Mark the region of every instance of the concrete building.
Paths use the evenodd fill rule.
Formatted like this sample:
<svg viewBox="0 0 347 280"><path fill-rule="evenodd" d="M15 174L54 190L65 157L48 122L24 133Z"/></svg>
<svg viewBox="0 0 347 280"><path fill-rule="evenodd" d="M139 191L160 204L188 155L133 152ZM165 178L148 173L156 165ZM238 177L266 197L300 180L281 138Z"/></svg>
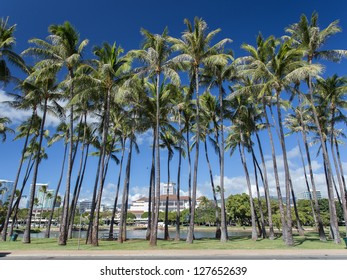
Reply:
<svg viewBox="0 0 347 280"><path fill-rule="evenodd" d="M92 205L92 201L87 200L83 200L79 202L79 208L83 213L87 212L91 212ZM105 211L105 205L103 204L101 204L100 208L100 212L101 212Z"/></svg>
<svg viewBox="0 0 347 280"><path fill-rule="evenodd" d="M14 182L12 181L11 181L0 179L0 204L2 204L9 200L10 197L14 186Z"/></svg>
<svg viewBox="0 0 347 280"><path fill-rule="evenodd" d="M165 212L167 193L169 193L168 200L168 210L171 211L176 211L178 203L177 198L177 193L174 182L169 184L165 184L162 188L160 199L160 211ZM148 212L149 199L147 197L143 197L133 202L128 211L129 212L134 214L137 218L141 218L141 215L146 212ZM180 196L180 211L184 210L189 208L189 197L187 196Z"/></svg>
<svg viewBox="0 0 347 280"><path fill-rule="evenodd" d="M310 193L312 198L313 198L313 191L311 190L310 192L306 191L302 192L297 195L297 199L304 199L309 200L310 198ZM322 199L322 196L320 190L316 190L317 199Z"/></svg>

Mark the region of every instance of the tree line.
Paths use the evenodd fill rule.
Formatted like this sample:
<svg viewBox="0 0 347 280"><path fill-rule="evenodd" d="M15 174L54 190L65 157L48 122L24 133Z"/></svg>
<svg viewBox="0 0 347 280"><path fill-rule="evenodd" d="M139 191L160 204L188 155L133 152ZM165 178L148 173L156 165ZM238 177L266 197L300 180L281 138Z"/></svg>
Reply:
<svg viewBox="0 0 347 280"><path fill-rule="evenodd" d="M283 240L289 246L293 245L293 220L301 235L303 230L289 167L286 142L287 134L297 134L303 166L309 169L305 174L307 190L310 194L310 204L320 239L325 242L326 236L312 165L311 144L317 144L322 155L329 203L329 234L335 243L341 243L335 199L336 195L343 210L343 219L347 221L346 186L340 152L346 118L344 114L347 79L336 75L323 79L324 66L317 61L321 59L337 62L347 55L347 50L323 49L329 37L342 31L336 20L323 29L319 26L317 12L308 19L305 15L285 29L285 35L279 38L272 36L265 38L259 33L254 45L241 44L246 56L236 57L226 46L232 41L228 37L214 43L214 39L221 29L210 30L203 19L196 17L193 22L184 19L186 27L180 38L169 36L167 27L160 35L141 28L144 41L141 48L126 52L115 42L93 47L93 58L86 60L83 55L88 39L81 40L78 32L69 22L48 26L49 35L44 39L29 39L30 47L18 55L13 49L15 41L14 33L16 25L10 25L7 18L0 21L0 72L1 84L14 84L18 93L11 94L13 101L8 102L13 108L31 111L31 116L16 128L15 139L24 139L20 161L2 229L2 240L6 241L10 218L15 219L16 207L27 181L31 179L29 206L23 242L30 243L30 231L37 179L42 162L47 156L44 150L59 141L63 142L64 154L53 202L52 216L64 174L66 178L58 244L65 246L71 236L75 213L90 153L98 157L86 243L97 246L101 204L105 181L111 159L117 162L119 170L110 230L111 235L115 229L113 224L117 204L121 202L118 242L126 242L126 224L133 153L138 151L136 136L148 131L153 131L152 160L149 176L148 238L150 246L156 246L157 242L160 198L161 168L160 148L164 148L168 155L167 165L168 185L171 180L170 165L175 151L178 156L177 189L177 201L180 201L182 159L187 158L188 164L189 222L186 242L193 243L196 212L199 156L202 149L209 168L215 211L216 237L226 243L228 239L224 175L226 150L233 156L238 151L245 174L251 218L252 238L274 238L274 216L271 205L269 177L262 146L265 141L270 144L279 216ZM51 137L46 129L47 114L53 114L62 120ZM278 165L276 142L280 144L285 175L282 194ZM0 116L0 133L5 141L7 133L12 133L9 117ZM175 239L180 240L180 211L178 202L176 214L176 228ZM218 166L211 166L208 140L211 144L218 159ZM11 67L18 67L25 75L24 80L11 75ZM251 174L255 177L257 201L252 197ZM220 176L219 186L214 184L212 167ZM263 129L268 135L268 140L261 139L259 134ZM259 198L262 191L265 195L265 206ZM188 84L180 81L185 74L188 78ZM166 221L165 238L170 238ZM34 63L30 66L25 60L28 56ZM48 238L51 225L49 221L46 235ZM77 172L77 177L72 176L73 167ZM217 193L222 204L218 208ZM251 162L247 162L247 154L251 156ZM168 210L164 218L168 221Z"/></svg>

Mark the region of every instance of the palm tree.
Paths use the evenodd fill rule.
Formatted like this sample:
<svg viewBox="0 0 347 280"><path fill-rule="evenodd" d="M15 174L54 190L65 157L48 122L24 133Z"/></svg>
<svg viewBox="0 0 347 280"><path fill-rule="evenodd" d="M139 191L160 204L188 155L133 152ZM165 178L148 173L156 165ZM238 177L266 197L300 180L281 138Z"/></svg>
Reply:
<svg viewBox="0 0 347 280"><path fill-rule="evenodd" d="M117 87L119 87L123 80L129 68L128 61L126 58L120 56L124 50L120 47L117 47L116 42L112 46L105 42L102 47L94 47L94 53L97 57L97 68L93 78L95 81L95 90L98 89L101 95L100 98L103 102L103 105L101 111L103 128L102 126L102 139L99 162L100 164L100 171L98 175L99 181L99 186L95 208L96 209L95 218L93 216L92 244L98 247L98 229L99 217L104 181L103 179L106 168L105 160L106 156L106 150L110 118L110 107L112 106L114 97L117 92Z"/></svg>
<svg viewBox="0 0 347 280"><path fill-rule="evenodd" d="M325 79L319 78L316 83L315 89L319 97L320 103L324 105L328 112L328 132L330 136L331 151L340 190L344 220L347 220L347 214L346 191L345 186L344 186L340 170L334 150L334 147L337 142L336 139L336 125L338 122L342 122L346 123L347 121L342 109L347 108L347 102L345 99L347 92L347 78L343 77L338 77L336 74L331 77Z"/></svg>
<svg viewBox="0 0 347 280"><path fill-rule="evenodd" d="M13 34L16 28L16 25L8 26L8 17L5 19L0 17L0 82L8 83L12 79L11 72L8 66L8 61L21 69L26 70L25 64L22 58L17 54L13 51L13 47L15 44L15 38Z"/></svg>
<svg viewBox="0 0 347 280"><path fill-rule="evenodd" d="M2 240L6 242L7 233L7 229L9 221L12 211L12 207L19 179L23 164L26 157L27 148L29 141L30 135L36 135L35 142L41 123L41 119L37 116L36 105L35 101L33 112L32 110L32 115L29 120L25 122L21 125L16 128L18 132L15 140L20 138L25 137L25 139L22 151L18 169L16 175L12 192L10 197L9 204L10 207L8 207L6 217L4 223L4 227L2 231ZM23 100L23 98L20 99Z"/></svg>
<svg viewBox="0 0 347 280"><path fill-rule="evenodd" d="M233 124L230 128L230 132L226 140L226 147L231 150L231 156L237 147L239 150L241 160L244 170L249 194L251 214L252 234L252 240L257 240L256 219L255 209L253 199L250 178L245 155L245 147L250 150L252 144L250 138L251 134L249 122L250 118L246 107L242 106L243 107L239 112L237 116L233 120Z"/></svg>
<svg viewBox="0 0 347 280"><path fill-rule="evenodd" d="M318 24L318 13L314 12L311 16L310 23L304 14L300 16L300 21L289 26L286 30L294 40L293 43L301 48L305 50L304 56L306 57L308 64L312 65L313 59L319 59L321 58L336 62L340 61L343 56L344 58L347 54L347 50L323 50L321 49L324 45L329 37L342 31L338 25L339 21L336 20L328 25L325 29L321 29ZM310 102L316 127L319 135L324 159L326 165L327 177L327 184L329 196L330 221L330 225L335 243L341 243L336 215L336 209L334 201L332 179L332 170L327 150L324 144L324 136L319 121L316 108L315 107L313 101L312 75L308 75L307 80L309 91Z"/></svg>
<svg viewBox="0 0 347 280"><path fill-rule="evenodd" d="M218 106L218 102L214 96L213 97L211 93L207 92L201 96L201 109L203 113L201 117L202 131L200 136L204 143L205 155L206 161L208 165L211 184L215 207L216 227L216 232L215 237L219 239L221 238L221 226L219 208L217 199L216 190L214 183L212 170L208 154L207 141L209 138L214 147L215 151L219 158L219 162L221 163L221 152L219 140L220 128L218 121L220 108ZM213 132L214 136L214 139L208 135ZM210 124L213 124L213 128L210 128Z"/></svg>
<svg viewBox="0 0 347 280"><path fill-rule="evenodd" d="M243 94L248 95L255 95L257 96L256 100L260 99L265 120L265 126L268 132L270 142L272 159L275 178L276 189L278 198L278 202L282 227L283 239L285 240L287 229L287 225L285 217L280 186L275 148L274 142L268 115L267 110L269 103L269 98L264 94L269 94L263 86L264 80L266 81L266 76L262 75L257 76L252 66L248 68L248 64L252 65L254 63L254 68L266 69L273 55L276 45L276 41L273 36L271 36L265 40L260 33L257 38L257 48L247 44L243 44L242 48L247 51L250 55L236 59L234 63L239 73L241 77L246 77L242 79L247 82L244 86L236 89L228 98L228 100ZM271 211L271 206L269 192L265 190L266 198L267 196L268 211ZM258 145L261 147L259 137L257 136ZM264 157L262 156L263 166L265 166ZM261 155L263 150L260 147ZM270 239L271 237L271 228L270 230ZM235 110L234 114L238 112Z"/></svg>
<svg viewBox="0 0 347 280"><path fill-rule="evenodd" d="M153 34L144 29L141 29L141 33L145 36L145 40L142 50L131 51L128 55L138 58L145 66L134 70L140 75L146 74L150 77L155 77L156 89L156 99L157 103L156 114L155 142L156 156L155 160L156 164L155 170L156 186L155 195L152 199L152 204L155 205L155 211L152 222L150 241L151 246L157 246L158 219L159 217L160 193L160 154L159 141L160 103L160 78L162 74L170 79L174 84L179 85L180 79L177 73L174 69L174 64L168 59L172 51L168 44L168 31L166 28L161 35L157 34Z"/></svg>
<svg viewBox="0 0 347 280"><path fill-rule="evenodd" d="M53 70L57 71L65 67L68 71L68 78L65 82L68 89L68 97L71 101L74 96L74 85L73 81L75 74L75 70L81 59L83 50L88 43L88 40L79 41L79 34L68 21L61 25L52 25L48 28L51 35L47 37L47 41L40 39L31 39L29 42L35 45L24 52L26 54L33 54L43 59L38 64L48 69L48 71ZM74 123L74 106L70 106L69 126L70 130L69 135L70 135L66 184L62 217L58 245L66 245L68 226L68 216L70 196L71 176L73 164L73 157L74 143L73 139Z"/></svg>
<svg viewBox="0 0 347 280"><path fill-rule="evenodd" d="M209 87L217 87L219 92L218 96L219 102L219 109L220 135L220 143L218 143L219 149L220 174L221 215L221 241L226 242L228 238L228 234L227 230L226 221L225 198L224 193L224 156L225 152L224 141L224 122L225 106L223 101L225 93L225 90L223 84L226 80L230 80L234 75L234 69L229 63L233 60L232 53L224 53L224 49L221 52L221 59L214 62L216 63L208 64L204 69L205 73L204 74L206 81L209 85Z"/></svg>
<svg viewBox="0 0 347 280"><path fill-rule="evenodd" d="M23 238L23 243L30 243L31 241L30 237L31 219L32 212L34 204L35 192L37 178L38 174L39 166L41 160L40 156L45 130L44 130L47 113L49 109L48 102L57 99L61 99L61 94L57 92L57 84L55 83L55 79L56 71L44 71L47 69L43 69L37 64L32 74L27 78L25 82L33 86L33 90L27 94L26 98L31 99L38 100L44 104L39 103L42 107L42 119L38 138L37 159L35 162L29 200L29 211L25 230Z"/></svg>
<svg viewBox="0 0 347 280"><path fill-rule="evenodd" d="M197 183L197 177L199 153L199 141L200 129L199 116L200 112L199 95L199 87L201 71L201 66L214 64L218 61L223 60L224 57L220 53L226 43L232 41L229 39L223 39L211 47L210 44L215 35L220 32L220 28L207 33L207 23L197 17L194 20L194 28L188 19L183 20L187 28L183 33L182 39L172 38L168 39L173 45L173 49L182 52L173 59L174 62L180 62L188 71L190 78L190 87L195 88L196 98L196 135L195 156L193 180L192 199L192 204L190 216L190 224L187 239L187 243L193 243L194 235L194 222L196 201Z"/></svg>
<svg viewBox="0 0 347 280"><path fill-rule="evenodd" d="M64 141L64 150L62 164L59 178L55 192L49 218L48 217L48 221L45 233L45 238L49 238L50 237L50 233L51 225L53 218L55 206L57 201L60 188L64 172L68 145L69 134L69 130L68 126L65 122L61 122L56 129L57 133L53 135L48 143L48 147L52 145L58 141L63 139Z"/></svg>
<svg viewBox="0 0 347 280"><path fill-rule="evenodd" d="M0 137L2 138L2 142L5 142L6 140L6 133L14 133L14 130L7 126L11 123L11 120L9 118L5 117L0 117Z"/></svg>
<svg viewBox="0 0 347 280"><path fill-rule="evenodd" d="M317 226L321 242L322 241L326 241L326 237L324 231L324 227L320 212L320 209L318 201L315 181L313 171L310 152L309 150L309 146L307 138L308 131L310 130L312 125L310 124L312 120L311 116L311 112L308 108L304 108L302 103L300 101L301 105L294 110L295 114L291 114L287 115L286 120L286 124L290 131L289 133L293 133L296 132L301 133L305 149L307 161L308 162L312 192L313 195L314 209L313 213L315 213L317 217ZM311 191L307 182L308 193L311 194ZM306 179L306 172L304 166L305 177ZM298 144L300 148L300 143L298 143ZM301 147L300 150L301 153Z"/></svg>

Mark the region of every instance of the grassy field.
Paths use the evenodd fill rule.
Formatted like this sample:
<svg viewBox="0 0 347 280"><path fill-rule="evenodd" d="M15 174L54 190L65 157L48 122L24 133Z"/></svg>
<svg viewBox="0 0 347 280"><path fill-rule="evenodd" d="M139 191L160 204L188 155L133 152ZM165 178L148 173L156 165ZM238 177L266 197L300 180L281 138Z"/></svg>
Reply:
<svg viewBox="0 0 347 280"><path fill-rule="evenodd" d="M319 241L318 235L314 232L307 232L305 236L294 235L295 245L292 247L287 247L283 242L281 237L276 238L275 240L261 239L254 241L247 237L232 237L226 244L214 239L203 239L195 240L193 244L187 244L184 240L178 241L169 241L159 240L157 247L153 248L149 246L149 242L144 240L129 240L121 244L116 241L100 241L98 247L84 244L85 240L80 240L80 250L147 250L152 249L159 250L182 249L188 250L205 249L245 249L243 250L255 249L259 250L266 249L296 250L305 249L342 249L346 248L343 239L341 244L335 244L330 240L326 242ZM78 239L76 238L69 240L67 246L58 246L56 238L46 239L41 238L33 239L31 244L23 244L20 238L15 241L0 242L0 251L29 250L77 250L78 246Z"/></svg>

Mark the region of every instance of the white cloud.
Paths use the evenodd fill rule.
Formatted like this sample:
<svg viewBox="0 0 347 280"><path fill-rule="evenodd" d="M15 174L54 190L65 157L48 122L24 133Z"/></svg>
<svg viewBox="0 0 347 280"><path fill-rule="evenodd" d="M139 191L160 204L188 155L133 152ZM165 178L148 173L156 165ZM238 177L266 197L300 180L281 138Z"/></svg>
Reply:
<svg viewBox="0 0 347 280"><path fill-rule="evenodd" d="M14 100L14 98L10 96L7 96L3 90L0 90L0 111L2 116L5 116L11 119L12 123L12 125L17 125L26 120L32 115L32 111L30 110L22 110L16 109L12 107L6 103L3 102L5 102ZM57 126L60 122L59 118L56 117L51 114L47 114L46 121L46 127L53 127ZM42 117L42 111L38 109L38 115Z"/></svg>

